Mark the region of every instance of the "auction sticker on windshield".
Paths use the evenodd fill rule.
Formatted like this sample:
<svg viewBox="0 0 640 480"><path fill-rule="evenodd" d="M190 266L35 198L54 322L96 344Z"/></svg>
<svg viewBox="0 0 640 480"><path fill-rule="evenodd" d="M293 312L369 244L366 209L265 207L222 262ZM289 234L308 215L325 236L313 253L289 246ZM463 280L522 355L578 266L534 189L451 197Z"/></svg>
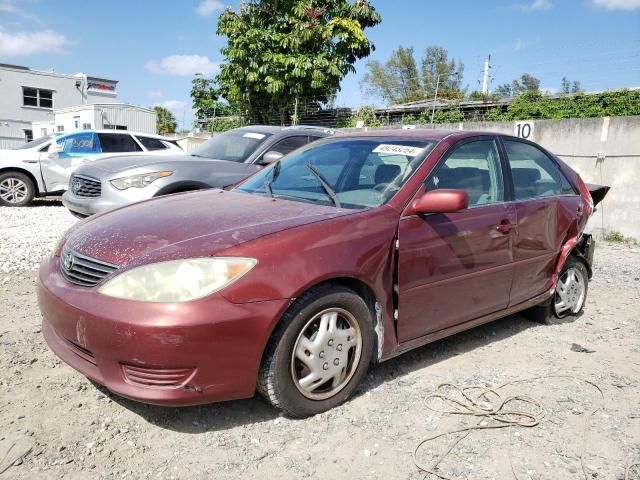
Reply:
<svg viewBox="0 0 640 480"><path fill-rule="evenodd" d="M379 144L371 153L397 154L415 157L424 149L422 147L418 147L402 145L386 144Z"/></svg>
<svg viewBox="0 0 640 480"><path fill-rule="evenodd" d="M264 134L250 132L243 134L244 139L245 138L250 138L260 140L262 140L265 136Z"/></svg>

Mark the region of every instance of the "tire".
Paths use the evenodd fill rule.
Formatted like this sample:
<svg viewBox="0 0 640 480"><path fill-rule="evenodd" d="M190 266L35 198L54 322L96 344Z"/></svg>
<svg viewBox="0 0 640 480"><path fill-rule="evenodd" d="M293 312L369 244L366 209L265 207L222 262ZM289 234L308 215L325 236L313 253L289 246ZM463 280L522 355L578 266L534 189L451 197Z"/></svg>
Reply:
<svg viewBox="0 0 640 480"><path fill-rule="evenodd" d="M296 300L283 316L267 346L259 372L257 389L265 399L291 417L303 418L328 410L344 402L353 392L367 372L372 356L374 341L372 315L365 301L353 291L342 286L327 284L313 288Z"/></svg>
<svg viewBox="0 0 640 480"><path fill-rule="evenodd" d="M587 269L583 262L573 255L568 258L559 275L555 293L551 300L530 309L526 313L528 318L533 321L546 324L550 324L559 319L564 319L568 317L577 317L581 315L587 298L589 277Z"/></svg>
<svg viewBox="0 0 640 480"><path fill-rule="evenodd" d="M23 207L29 205L32 201L36 193L34 184L30 177L22 173L16 172L7 172L0 175L0 205L10 207Z"/></svg>

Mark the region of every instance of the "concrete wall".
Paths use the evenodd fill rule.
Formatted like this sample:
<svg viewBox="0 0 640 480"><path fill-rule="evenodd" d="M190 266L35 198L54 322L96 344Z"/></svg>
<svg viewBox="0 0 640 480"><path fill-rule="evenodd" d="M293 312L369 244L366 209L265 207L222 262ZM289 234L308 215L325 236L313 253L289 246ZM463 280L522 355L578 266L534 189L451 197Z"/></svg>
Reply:
<svg viewBox="0 0 640 480"><path fill-rule="evenodd" d="M596 234L614 230L640 240L640 116L634 117L615 117L555 120L532 120L533 133L529 139L543 146L557 155L581 175L585 182L608 185L612 188L589 223L588 230ZM438 128L491 131L512 135L516 134L516 122L466 122L458 124L437 125Z"/></svg>

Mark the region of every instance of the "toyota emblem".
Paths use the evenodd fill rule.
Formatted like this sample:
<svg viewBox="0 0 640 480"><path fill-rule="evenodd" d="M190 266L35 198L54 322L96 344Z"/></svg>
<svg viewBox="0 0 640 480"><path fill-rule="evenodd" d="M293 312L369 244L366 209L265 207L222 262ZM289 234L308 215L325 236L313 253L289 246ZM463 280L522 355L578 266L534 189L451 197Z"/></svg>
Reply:
<svg viewBox="0 0 640 480"><path fill-rule="evenodd" d="M63 264L65 269L69 271L73 268L75 261L73 254L69 253L67 253L63 260Z"/></svg>

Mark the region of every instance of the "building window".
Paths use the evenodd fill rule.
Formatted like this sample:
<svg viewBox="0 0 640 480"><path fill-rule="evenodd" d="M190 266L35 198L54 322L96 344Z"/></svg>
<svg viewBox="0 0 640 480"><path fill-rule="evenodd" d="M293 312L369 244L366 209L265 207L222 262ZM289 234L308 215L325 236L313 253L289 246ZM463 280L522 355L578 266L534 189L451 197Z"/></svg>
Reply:
<svg viewBox="0 0 640 480"><path fill-rule="evenodd" d="M91 123L83 123L82 126L83 130L88 130L92 128L91 125Z"/></svg>
<svg viewBox="0 0 640 480"><path fill-rule="evenodd" d="M33 132L34 131L25 129L24 132L25 136L25 140L27 143L32 141L33 139Z"/></svg>
<svg viewBox="0 0 640 480"><path fill-rule="evenodd" d="M49 109L53 108L53 91L49 90L34 88L27 87L23 87L23 105L26 106L45 108Z"/></svg>
<svg viewBox="0 0 640 480"><path fill-rule="evenodd" d="M41 128L41 136L46 136L47 134L47 129L45 128Z"/></svg>
<svg viewBox="0 0 640 480"><path fill-rule="evenodd" d="M80 128L80 117L78 116L74 116L73 119L74 125L74 129L76 129L76 130Z"/></svg>
<svg viewBox="0 0 640 480"><path fill-rule="evenodd" d="M64 127L63 125L60 125L56 126L56 132L64 132Z"/></svg>

